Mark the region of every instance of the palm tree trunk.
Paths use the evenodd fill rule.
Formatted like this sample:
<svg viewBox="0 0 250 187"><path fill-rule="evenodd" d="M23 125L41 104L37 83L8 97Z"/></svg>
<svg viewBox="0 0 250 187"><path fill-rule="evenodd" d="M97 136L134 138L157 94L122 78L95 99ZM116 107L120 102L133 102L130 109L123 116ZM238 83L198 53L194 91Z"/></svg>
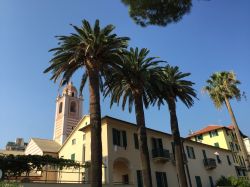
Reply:
<svg viewBox="0 0 250 187"><path fill-rule="evenodd" d="M143 185L145 187L152 187L152 180L150 163L148 147L147 142L147 136L146 132L145 121L143 105L142 99L141 95L135 95L135 106L136 120L138 127L137 133L139 138L139 146L141 162L142 171Z"/></svg>
<svg viewBox="0 0 250 187"><path fill-rule="evenodd" d="M176 165L177 175L179 179L179 181L180 187L188 187L185 171L184 164L184 157L183 148L180 135L178 124L178 121L176 113L176 104L174 98L170 98L172 99L169 99L168 104L170 115L171 130L173 138L174 143L175 155Z"/></svg>
<svg viewBox="0 0 250 187"><path fill-rule="evenodd" d="M101 130L101 112L100 105L99 84L99 73L97 68L89 67L87 69L89 77L89 82L90 104L90 113L91 135L91 175L90 177L91 187L101 187L102 185L102 151Z"/></svg>
<svg viewBox="0 0 250 187"><path fill-rule="evenodd" d="M248 170L250 169L250 165L247 152L246 148L241 135L236 119L230 103L227 97L225 97L225 102L229 113L233 124L237 139L238 142L241 150L243 154L244 162L245 160L246 169Z"/></svg>

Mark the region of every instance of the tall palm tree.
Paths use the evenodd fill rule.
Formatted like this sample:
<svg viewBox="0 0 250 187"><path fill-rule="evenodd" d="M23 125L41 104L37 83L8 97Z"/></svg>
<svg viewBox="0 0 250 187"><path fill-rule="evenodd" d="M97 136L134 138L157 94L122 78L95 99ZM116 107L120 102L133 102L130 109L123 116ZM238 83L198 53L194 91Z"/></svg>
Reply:
<svg viewBox="0 0 250 187"><path fill-rule="evenodd" d="M49 50L54 53L54 57L50 60L50 66L43 73L52 72L51 80L58 81L56 80L61 79L60 86L66 84L77 70L82 70L83 72L80 89L81 93L87 79L89 79L89 100L91 132L91 187L100 187L102 184L102 153L101 130L101 114L99 88L101 84L100 78L108 67L110 65L115 63L114 60L119 52L120 53L127 45L129 38L125 37L117 37L117 35L112 33L114 29L114 25L108 25L101 29L99 24L99 20L96 20L93 29L88 21L84 20L83 19L81 27L73 26L75 33L73 33L68 36L58 36L59 43L59 47Z"/></svg>
<svg viewBox="0 0 250 187"><path fill-rule="evenodd" d="M174 143L174 149L176 165L177 173L179 180L180 187L188 187L185 171L184 164L184 151L181 139L178 125L178 121L176 111L176 103L178 99L183 103L189 108L194 104L193 98L196 98L196 94L194 89L192 87L194 83L183 79L187 77L191 74L189 73L184 73L180 72L178 66L172 67L174 66L167 65L163 70L158 80L156 86L158 88L154 89L156 98L154 102L158 104L159 107L166 102L168 104L168 108L170 115L170 122L172 135Z"/></svg>
<svg viewBox="0 0 250 187"><path fill-rule="evenodd" d="M217 72L211 75L209 80L207 80L207 86L203 88L209 95L212 100L214 104L218 109L222 107L224 103L225 104L227 108L231 118L233 124L237 139L243 154L243 158L244 158L247 169L250 169L250 165L245 145L242 138L236 119L230 103L230 100L235 98L235 99L239 101L240 100L242 95L241 92L237 86L240 84L240 81L236 79L236 76L234 72L231 72L223 71L221 72Z"/></svg>
<svg viewBox="0 0 250 187"><path fill-rule="evenodd" d="M129 112L131 112L133 105L135 105L136 121L138 127L137 132L139 139L139 145L141 164L143 183L145 187L152 187L151 169L150 164L146 130L144 112L144 107L148 107L151 96L150 90L154 75L159 70L158 65L161 61L156 60L156 58L152 57L147 57L149 50L144 48L140 50L137 48L134 49L132 47L130 50L125 52L121 59L121 63L110 72L109 77L106 82L104 92L106 96L111 94L111 107L115 103L119 104L120 100L122 100L122 109L124 109L128 101Z"/></svg>

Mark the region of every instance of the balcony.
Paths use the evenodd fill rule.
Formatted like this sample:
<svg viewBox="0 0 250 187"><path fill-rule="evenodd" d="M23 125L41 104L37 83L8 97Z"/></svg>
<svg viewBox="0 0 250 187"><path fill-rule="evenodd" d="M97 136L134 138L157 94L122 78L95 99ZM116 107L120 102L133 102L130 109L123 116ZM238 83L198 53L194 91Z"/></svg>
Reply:
<svg viewBox="0 0 250 187"><path fill-rule="evenodd" d="M213 169L217 167L216 160L212 158L205 158L203 161L205 168L209 170L209 169Z"/></svg>
<svg viewBox="0 0 250 187"><path fill-rule="evenodd" d="M170 154L169 150L163 149L152 149L152 157L155 162L166 162L170 160Z"/></svg>

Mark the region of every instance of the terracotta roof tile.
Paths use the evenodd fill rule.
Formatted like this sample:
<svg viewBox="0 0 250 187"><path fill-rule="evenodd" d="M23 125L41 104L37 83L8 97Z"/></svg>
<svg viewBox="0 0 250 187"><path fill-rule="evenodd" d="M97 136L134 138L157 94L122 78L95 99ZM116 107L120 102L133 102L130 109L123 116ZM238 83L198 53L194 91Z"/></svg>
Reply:
<svg viewBox="0 0 250 187"><path fill-rule="evenodd" d="M222 128L224 128L224 126L214 125L208 125L208 126L202 129L197 131L187 137L192 137L198 135L206 133L210 131L216 130Z"/></svg>

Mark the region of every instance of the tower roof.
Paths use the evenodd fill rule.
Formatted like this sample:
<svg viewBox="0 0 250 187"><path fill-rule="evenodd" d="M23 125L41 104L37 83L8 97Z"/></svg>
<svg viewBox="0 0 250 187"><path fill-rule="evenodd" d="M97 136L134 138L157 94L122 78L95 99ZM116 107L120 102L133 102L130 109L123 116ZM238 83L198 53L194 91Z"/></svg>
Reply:
<svg viewBox="0 0 250 187"><path fill-rule="evenodd" d="M77 90L75 86L74 86L72 82L69 82L65 88L63 90L63 94L68 95L72 95L73 92L76 97L77 94Z"/></svg>

